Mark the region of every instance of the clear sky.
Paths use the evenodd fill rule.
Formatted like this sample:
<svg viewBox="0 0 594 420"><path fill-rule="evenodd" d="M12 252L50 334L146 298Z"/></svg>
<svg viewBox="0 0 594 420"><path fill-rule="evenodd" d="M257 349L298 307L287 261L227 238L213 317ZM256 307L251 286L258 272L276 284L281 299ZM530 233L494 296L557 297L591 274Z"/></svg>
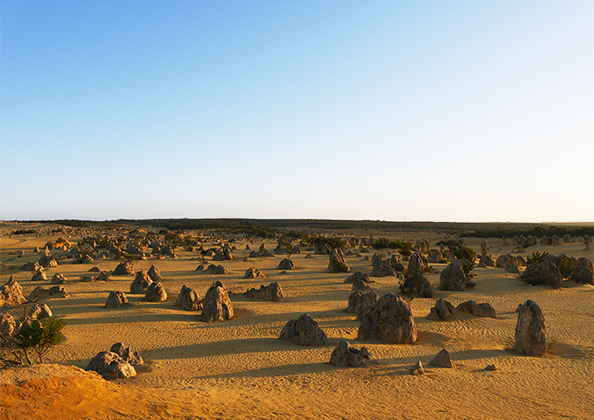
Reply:
<svg viewBox="0 0 594 420"><path fill-rule="evenodd" d="M594 221L594 1L380 1L155 1L66 1L1 0L1 77L0 220L18 220L67 218L105 220L124 218L214 218L218 217L465 221Z"/></svg>

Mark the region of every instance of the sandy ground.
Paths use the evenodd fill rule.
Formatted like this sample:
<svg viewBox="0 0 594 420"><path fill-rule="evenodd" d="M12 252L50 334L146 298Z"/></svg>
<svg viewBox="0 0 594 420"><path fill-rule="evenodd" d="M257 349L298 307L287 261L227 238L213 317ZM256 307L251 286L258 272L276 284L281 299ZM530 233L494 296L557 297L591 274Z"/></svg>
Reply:
<svg viewBox="0 0 594 420"><path fill-rule="evenodd" d="M87 418L300 418L333 419L388 418L419 419L504 418L527 419L591 418L594 414L594 287L570 282L559 291L543 286L528 286L502 268L475 269L477 287L467 292L438 292L435 299L414 299L411 304L419 332L419 339L414 345L398 345L356 340L358 325L353 314L344 313L351 286L344 284L345 274L327 274L328 256L292 255L298 269L282 274L276 268L282 256L243 262L245 242L238 242L234 261L221 262L231 274L218 276L193 271L200 262L190 260L197 253L178 252L180 259L136 261L135 270L147 270L153 263L161 270L169 299L162 303L143 302L143 296L127 294L134 276L113 276L110 282L81 283L77 280L93 266L112 271L120 261L102 260L92 264L77 265L67 262L48 270L48 279L57 271L67 276L70 299L50 298L45 300L56 316L66 321L65 340L48 355L48 362L58 364L0 371L0 418L81 418L81 412ZM237 316L229 321L210 324L199 322L196 314L172 306L183 283L204 294L213 280L221 280L230 291L239 292L278 280L288 298L286 303L253 301L241 296L231 297ZM512 351L517 305L529 299L536 301L545 313L550 350L546 357L527 357ZM140 352L147 363L134 378L109 382L69 366L84 368L93 356L120 341ZM1 257L8 267L0 271L0 281L4 284L13 273L27 294L40 284L30 281L32 273L9 269L39 258L32 247L42 246L49 238L5 238L0 239ZM312 349L277 339L283 324L308 312L327 333L330 345ZM459 316L442 322L425 318L439 296L457 304L467 300L492 303L500 319ZM328 363L333 348L342 340L367 347L377 362L362 368L337 368ZM442 347L448 349L457 365L456 369L429 367L431 374L412 377L407 370L419 360L426 364ZM593 258L580 242L556 246L534 246L528 250ZM125 291L134 306L124 309L110 310L103 307L110 290ZM397 277L375 278L378 295L398 291ZM346 258L353 272L359 270L371 274L371 262L355 256ZM243 279L244 271L251 266L261 269L268 278L256 280ZM491 256L509 252L511 247L499 248L500 240L492 239ZM436 287L443 264L432 264L437 271L427 276ZM8 251L25 250L26 256L9 261ZM480 239L467 242L478 252ZM496 364L498 371L483 370L488 364Z"/></svg>

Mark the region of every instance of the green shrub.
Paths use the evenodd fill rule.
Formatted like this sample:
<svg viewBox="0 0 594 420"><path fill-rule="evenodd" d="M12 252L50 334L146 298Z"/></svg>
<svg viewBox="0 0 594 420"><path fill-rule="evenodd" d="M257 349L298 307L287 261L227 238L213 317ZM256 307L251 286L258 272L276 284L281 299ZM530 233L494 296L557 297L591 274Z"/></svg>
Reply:
<svg viewBox="0 0 594 420"><path fill-rule="evenodd" d="M462 246L454 252L454 256L459 259L464 258L473 263L476 261L476 252L469 247L467 246Z"/></svg>
<svg viewBox="0 0 594 420"><path fill-rule="evenodd" d="M42 325L38 320L29 321L25 321L21 324L21 328L19 332L15 337L19 346L23 351L28 362L31 363L27 353L27 349L32 349L38 356L40 363L43 363L42 356L48 352L52 346L60 343L64 337L62 331L66 324L65 320L49 317L44 320Z"/></svg>
<svg viewBox="0 0 594 420"><path fill-rule="evenodd" d="M535 263L533 264L538 264L542 263L545 259L545 257L550 254L547 252L540 253L538 252L533 252L531 256L527 257L527 264L529 265Z"/></svg>

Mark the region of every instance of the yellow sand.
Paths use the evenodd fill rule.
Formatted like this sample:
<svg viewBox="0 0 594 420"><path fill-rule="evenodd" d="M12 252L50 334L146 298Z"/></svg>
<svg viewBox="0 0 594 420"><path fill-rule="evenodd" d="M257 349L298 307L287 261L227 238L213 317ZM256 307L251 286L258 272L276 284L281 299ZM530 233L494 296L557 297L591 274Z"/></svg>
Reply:
<svg viewBox="0 0 594 420"><path fill-rule="evenodd" d="M160 269L170 298L164 303L145 303L142 296L127 293L134 276L114 276L110 282L81 283L77 280L93 266L112 271L121 260L102 260L92 264L76 265L66 261L48 271L48 280L56 271L67 276L70 299L50 298L45 300L57 317L66 319L65 340L48 355L48 362L84 368L95 354L120 341L140 352L147 362L136 377L110 383L71 369L48 366L45 381L30 383L24 368L0 371L0 418L29 418L33 414L22 407L34 407L36 418L81 418L81 412L88 418L297 418L333 419L388 418L418 419L505 418L526 419L591 418L594 414L594 324L594 287L570 282L559 291L543 286L529 287L515 276L499 268L475 269L477 288L464 292L437 292L436 299L414 299L411 304L419 332L419 341L411 346L356 341L358 325L353 314L344 312L351 287L343 282L347 274L327 274L328 256L306 259L304 254L291 256L298 269L281 275L276 267L283 256L242 261L246 242L237 242L234 261L218 262L231 271L223 276L195 272L197 253L178 252L179 259L135 261L135 270L147 270L152 263ZM230 291L239 292L278 280L288 298L286 303L261 302L238 296L231 297L237 316L229 321L209 324L198 322L197 313L182 310L172 305L183 283L203 295L214 280L221 280ZM546 357L527 357L512 351L517 305L529 299L536 301L545 313L550 350ZM14 273L27 294L40 283L30 282L32 273L8 269L40 258L32 252L33 246L42 246L49 238L0 238L1 256L8 268L0 270L2 284ZM329 346L308 349L277 338L283 324L308 312L328 334ZM499 319L460 316L442 322L425 318L439 296L455 304L465 301L488 302L496 309ZM337 368L327 363L334 346L345 338L357 347L365 345L377 362L363 368ZM551 247L538 245L527 250L592 257L580 242ZM126 309L104 309L104 304L110 290L125 291L133 306ZM451 353L458 368L446 369L426 365L444 347ZM375 278L378 295L397 291L397 277ZM346 256L352 272L359 270L371 274L371 263L360 257ZM244 271L251 266L261 269L268 278L256 280L243 279ZM411 376L407 370L420 359L430 371L426 376ZM500 248L499 239L490 239L492 256L509 252L513 247ZM427 277L437 287L442 264L432 264L437 271ZM8 262L10 250L26 250L26 256ZM54 391L58 396L49 403L39 403ZM52 377L51 373L74 378L70 382ZM467 241L478 252L480 239ZM498 371L483 370L488 364L496 364ZM28 385L36 392L21 392ZM36 400L15 405L18 400Z"/></svg>

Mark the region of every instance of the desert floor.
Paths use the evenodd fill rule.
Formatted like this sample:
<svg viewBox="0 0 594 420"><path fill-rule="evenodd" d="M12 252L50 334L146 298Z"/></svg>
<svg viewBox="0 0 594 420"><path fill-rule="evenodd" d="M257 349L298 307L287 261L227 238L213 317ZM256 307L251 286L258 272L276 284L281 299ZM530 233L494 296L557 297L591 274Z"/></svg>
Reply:
<svg viewBox="0 0 594 420"><path fill-rule="evenodd" d="M529 286L502 268L476 268L476 288L465 292L437 292L435 299L414 299L411 304L420 337L414 345L396 345L373 341L358 342L356 315L344 312L351 286L343 283L348 274L327 274L328 256L318 255L306 260L304 254L291 256L298 270L282 274L275 268L284 255L244 262L246 241L239 241L232 261L219 262L231 272L227 275L213 275L194 271L199 261L192 260L198 253L178 252L179 259L135 261L135 270L147 270L153 264L160 269L170 299L161 303L145 303L142 296L127 293L134 276L112 276L112 281L87 283L77 281L94 265L111 272L121 260L102 260L80 265L66 261L47 271L49 279L56 272L64 274L69 281L65 286L71 298L44 298L56 317L66 320L65 339L47 357L48 363L85 368L93 356L120 341L140 352L147 364L133 378L109 382L72 368L50 365L0 370L0 418L188 418L268 418L357 419L363 418L442 419L527 419L592 418L594 414L594 287L567 281L559 291L545 286ZM236 313L234 319L211 324L199 322L197 314L172 306L182 284L196 289L202 297L214 280L221 280L229 291L243 292L248 288L279 281L288 300L284 303L261 302L234 295L231 299ZM550 350L546 357L529 357L513 352L516 307L529 299L536 301L544 311ZM8 266L0 270L1 285L14 273L26 296L40 283L30 281L32 273L9 269L40 258L32 249L58 237L4 237L0 241L1 260ZM277 338L285 322L308 312L329 336L330 345L317 348L302 347ZM445 321L430 320L425 317L439 296L456 305L467 300L489 303L496 309L499 319L457 316ZM341 368L328 364L333 348L343 339L368 348L376 362L361 368ZM594 258L579 242L552 247L539 245L528 248L527 254L538 251ZM125 291L133 306L123 309L107 310L103 307L110 290ZM458 367L454 370L425 365L443 348L448 349ZM373 278L378 295L398 291L397 277ZM371 275L371 263L362 257L346 256L352 272L360 270ZM261 269L267 279L243 280L244 271L251 266ZM512 251L512 246L501 248L499 239L489 239L492 257ZM412 377L408 369L421 360L431 373ZM436 270L426 277L437 287L443 264L431 264ZM14 250L25 250L25 256L9 261ZM465 243L479 252L480 238ZM484 370L488 364L496 364L497 371ZM22 309L12 307L9 311L17 316ZM250 245L255 249L261 242Z"/></svg>

